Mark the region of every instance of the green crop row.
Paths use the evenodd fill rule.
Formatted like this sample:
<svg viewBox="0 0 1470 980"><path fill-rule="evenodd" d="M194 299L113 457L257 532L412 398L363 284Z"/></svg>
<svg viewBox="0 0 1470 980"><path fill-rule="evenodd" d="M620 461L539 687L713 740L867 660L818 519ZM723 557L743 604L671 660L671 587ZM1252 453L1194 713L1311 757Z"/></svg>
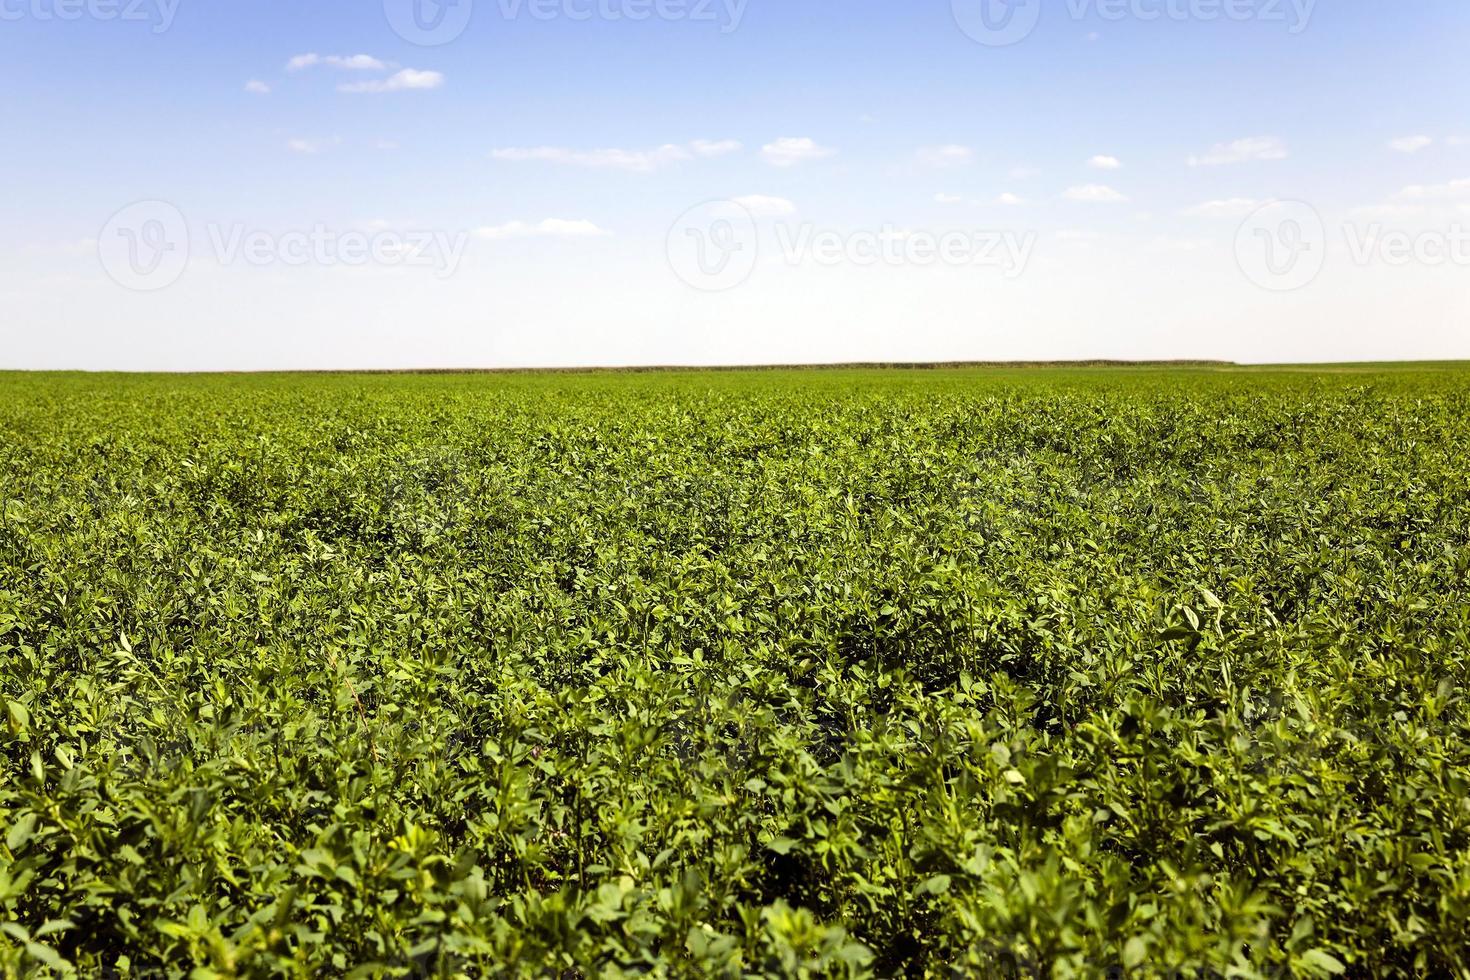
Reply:
<svg viewBox="0 0 1470 980"><path fill-rule="evenodd" d="M163 377L0 375L0 973L105 976L776 976L1470 976L1470 456L1470 370L1411 371L861 371L619 375Z"/></svg>

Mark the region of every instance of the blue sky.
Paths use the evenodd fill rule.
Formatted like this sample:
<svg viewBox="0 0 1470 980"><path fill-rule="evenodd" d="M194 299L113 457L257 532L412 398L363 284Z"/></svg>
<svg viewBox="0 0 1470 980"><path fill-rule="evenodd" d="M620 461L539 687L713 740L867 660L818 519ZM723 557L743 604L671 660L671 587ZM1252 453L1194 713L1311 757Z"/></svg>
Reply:
<svg viewBox="0 0 1470 980"><path fill-rule="evenodd" d="M628 19L643 0L525 0L476 0L464 33L436 47L405 41L378 0L265 3L149 0L107 20L108 0L70 0L81 15L62 18L57 0L0 0L0 73L6 85L0 238L10 366L181 369L1097 356L1216 356L1252 360L1470 356L1469 268L1459 261L1398 263L1363 244L1399 232L1418 243L1470 223L1470 108L1462 56L1470 45L1470 8L1456 0L1396 3L1272 0L1043 0L1035 31L1007 47L980 44L960 27L983 0L713 0L708 14ZM467 236L454 270L314 260L244 263L217 246L235 230L280 238L318 228L327 238L351 232ZM981 264L819 262L790 252L801 230L840 237L1002 233L1032 243L1024 271L1003 277ZM751 212L757 268L733 287L708 291L670 271L671 228L691 206L729 200ZM1285 200L1305 202L1322 219L1324 267L1309 283L1259 284L1240 268L1241 222ZM189 228L188 266L163 289L117 283L97 248L118 248L111 216L138 200L176 208Z"/></svg>

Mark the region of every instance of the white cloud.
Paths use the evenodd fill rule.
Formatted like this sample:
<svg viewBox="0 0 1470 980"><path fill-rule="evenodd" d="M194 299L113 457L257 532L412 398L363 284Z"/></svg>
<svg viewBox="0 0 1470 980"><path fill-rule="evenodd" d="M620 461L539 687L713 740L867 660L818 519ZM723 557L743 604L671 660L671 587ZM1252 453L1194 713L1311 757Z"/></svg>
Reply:
<svg viewBox="0 0 1470 980"><path fill-rule="evenodd" d="M705 140L695 140L689 144L690 150L697 156L709 158L722 156L737 152L742 148L742 142L735 140L721 140L717 141Z"/></svg>
<svg viewBox="0 0 1470 980"><path fill-rule="evenodd" d="M341 55L329 55L323 56L317 53L308 53L293 57L287 64L286 71L295 72L325 64L342 70L371 71L384 71L396 66L377 58L366 54L345 56Z"/></svg>
<svg viewBox="0 0 1470 980"><path fill-rule="evenodd" d="M63 253L71 257L91 257L96 255L98 243L96 239L88 238L64 244L60 247Z"/></svg>
<svg viewBox="0 0 1470 980"><path fill-rule="evenodd" d="M1215 243L1208 239L1199 239L1179 238L1168 236L1158 236L1147 244L1151 247L1161 251L1191 253L1206 250L1214 247Z"/></svg>
<svg viewBox="0 0 1470 980"><path fill-rule="evenodd" d="M1247 198L1232 198L1208 201L1183 210L1181 214L1190 217L1213 218L1235 218L1247 216L1272 202Z"/></svg>
<svg viewBox="0 0 1470 980"><path fill-rule="evenodd" d="M1421 205L1399 204L1385 204L1358 207L1349 210L1349 216L1355 220L1374 221L1399 221L1426 216L1430 213L1430 209Z"/></svg>
<svg viewBox="0 0 1470 980"><path fill-rule="evenodd" d="M18 246L15 250L18 254L26 256L56 256L75 259L80 258L93 258L97 256L98 241L93 237L62 242L55 241L26 243Z"/></svg>
<svg viewBox="0 0 1470 980"><path fill-rule="evenodd" d="M501 240L538 237L569 238L607 237L612 234L588 220L546 219L535 224L519 221L512 221L501 225L481 227L475 231L476 237L486 240Z"/></svg>
<svg viewBox="0 0 1470 980"><path fill-rule="evenodd" d="M245 84L244 91L252 94L265 95L271 93L271 88L269 84L259 80L252 79Z"/></svg>
<svg viewBox="0 0 1470 980"><path fill-rule="evenodd" d="M1470 177L1438 184L1410 185L1396 193L1383 203L1353 208L1349 213L1350 217L1364 221L1409 221L1415 219L1441 219L1458 212L1470 212Z"/></svg>
<svg viewBox="0 0 1470 980"><path fill-rule="evenodd" d="M712 158L738 151L742 145L736 140L715 141L700 140L687 144L667 144L651 150L633 150L605 148L586 151L560 147L514 147L494 149L491 153L492 159L505 162L537 162L597 169L614 169L645 173L698 158Z"/></svg>
<svg viewBox="0 0 1470 980"><path fill-rule="evenodd" d="M1389 148L1397 152L1408 154L1415 154L1432 145L1434 141L1431 137L1423 135L1396 138L1388 143Z"/></svg>
<svg viewBox="0 0 1470 980"><path fill-rule="evenodd" d="M948 205L965 204L978 207L987 205L1010 206L1019 206L1028 203L1018 195L1008 192L1004 192L987 202L944 193L937 193L934 199L936 203Z"/></svg>
<svg viewBox="0 0 1470 980"><path fill-rule="evenodd" d="M762 195L748 195L732 199L735 203L743 207L756 217L772 217L790 215L796 211L796 205L788 199L778 197Z"/></svg>
<svg viewBox="0 0 1470 980"><path fill-rule="evenodd" d="M363 54L349 56L328 56L324 59L328 65L345 70L363 70L378 71L387 70L392 66L388 63L369 55Z"/></svg>
<svg viewBox="0 0 1470 980"><path fill-rule="evenodd" d="M1470 178L1433 185L1412 185L1403 189L1395 195L1395 200L1405 202L1440 201L1463 201L1470 200Z"/></svg>
<svg viewBox="0 0 1470 980"><path fill-rule="evenodd" d="M1094 169L1105 170L1116 170L1121 169L1122 163L1117 157L1109 155L1095 155L1088 162L1088 166Z"/></svg>
<svg viewBox="0 0 1470 980"><path fill-rule="evenodd" d="M1189 166L1214 166L1263 161L1276 161L1286 159L1289 155L1287 148L1281 140L1273 137L1253 137L1215 145L1204 155L1190 156Z"/></svg>
<svg viewBox="0 0 1470 980"><path fill-rule="evenodd" d="M950 144L937 146L921 147L916 154L920 163L928 167L945 168L965 165L974 161L974 150L960 145Z"/></svg>
<svg viewBox="0 0 1470 980"><path fill-rule="evenodd" d="M1118 203L1128 200L1125 196L1113 188L1103 185L1092 184L1069 188L1063 195L1067 200L1086 203Z"/></svg>
<svg viewBox="0 0 1470 980"><path fill-rule="evenodd" d="M412 69L403 69L385 79L346 84L338 86L339 91L352 94L393 92L437 89L444 84L445 76L438 71L423 71Z"/></svg>
<svg viewBox="0 0 1470 980"><path fill-rule="evenodd" d="M619 169L640 172L648 172L673 163L692 159L692 154L687 148L670 143L652 150L640 151L608 148L583 151L559 147L515 147L494 149L491 154L492 159L507 162L539 162L602 169Z"/></svg>
<svg viewBox="0 0 1470 980"><path fill-rule="evenodd" d="M821 146L809 138L782 138L763 146L762 151L763 158L772 165L780 167L787 167L831 156L835 153L833 149Z"/></svg>
<svg viewBox="0 0 1470 980"><path fill-rule="evenodd" d="M289 150L298 153L312 155L317 154L341 142L339 138L327 139L313 139L296 138L288 140L286 145Z"/></svg>

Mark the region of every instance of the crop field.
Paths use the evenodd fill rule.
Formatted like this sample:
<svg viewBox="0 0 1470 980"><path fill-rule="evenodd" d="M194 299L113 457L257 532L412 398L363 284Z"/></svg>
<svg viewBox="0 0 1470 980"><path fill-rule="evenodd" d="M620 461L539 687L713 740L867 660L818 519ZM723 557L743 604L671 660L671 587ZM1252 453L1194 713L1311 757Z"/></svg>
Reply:
<svg viewBox="0 0 1470 980"><path fill-rule="evenodd" d="M1470 975L1470 367L1330 369L892 370L465 375L0 376L0 975L225 976L829 977Z"/></svg>

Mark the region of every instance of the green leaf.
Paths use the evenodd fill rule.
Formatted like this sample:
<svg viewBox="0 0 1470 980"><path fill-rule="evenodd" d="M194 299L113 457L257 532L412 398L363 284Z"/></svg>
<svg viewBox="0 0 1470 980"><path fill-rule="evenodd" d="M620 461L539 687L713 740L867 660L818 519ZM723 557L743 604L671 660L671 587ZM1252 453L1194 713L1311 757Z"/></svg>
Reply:
<svg viewBox="0 0 1470 980"><path fill-rule="evenodd" d="M1300 959L1301 963L1311 971L1326 975L1339 975L1346 972L1346 966L1334 956L1322 949L1313 949L1301 954Z"/></svg>
<svg viewBox="0 0 1470 980"><path fill-rule="evenodd" d="M17 701L6 701L6 712L9 730L14 737L24 733L28 730L30 722L30 713L25 705Z"/></svg>
<svg viewBox="0 0 1470 980"><path fill-rule="evenodd" d="M951 887L951 878L947 875L938 875L928 879L920 884L916 890L919 895L941 895L947 893Z"/></svg>
<svg viewBox="0 0 1470 980"><path fill-rule="evenodd" d="M13 853L18 853L31 838L38 819L38 815L32 812L18 819L11 827L5 838L6 847Z"/></svg>

